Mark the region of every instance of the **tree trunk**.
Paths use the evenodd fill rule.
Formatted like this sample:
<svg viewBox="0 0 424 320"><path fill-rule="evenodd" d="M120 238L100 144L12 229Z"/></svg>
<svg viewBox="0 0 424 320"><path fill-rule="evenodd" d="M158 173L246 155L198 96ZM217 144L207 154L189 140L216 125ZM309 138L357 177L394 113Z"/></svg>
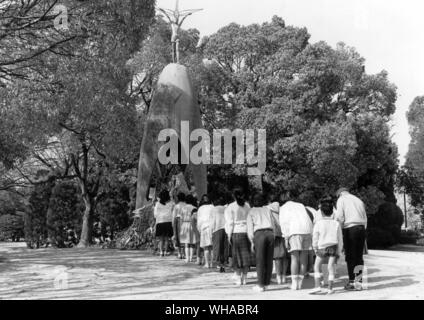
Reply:
<svg viewBox="0 0 424 320"><path fill-rule="evenodd" d="M86 248L92 244L93 221L93 219L94 211L95 207L93 199L91 199L89 195L84 195L83 198L85 206L85 212L84 210L82 229L80 239L78 246L78 247L82 248Z"/></svg>

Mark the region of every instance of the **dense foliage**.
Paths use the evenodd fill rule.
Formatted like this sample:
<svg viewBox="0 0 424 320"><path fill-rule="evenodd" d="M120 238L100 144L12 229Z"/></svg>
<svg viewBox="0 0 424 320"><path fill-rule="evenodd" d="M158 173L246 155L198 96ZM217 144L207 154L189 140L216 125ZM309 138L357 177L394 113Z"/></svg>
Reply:
<svg viewBox="0 0 424 320"><path fill-rule="evenodd" d="M401 238L401 227L404 221L403 214L402 210L397 206L393 203L387 202L380 205L375 215L371 216L369 220L367 234L368 232L368 244L370 248L382 248L386 247L391 246L400 242Z"/></svg>
<svg viewBox="0 0 424 320"><path fill-rule="evenodd" d="M0 241L9 241L7 240L16 241L20 241L20 239L24 237L24 220L22 214L8 214L0 216Z"/></svg>
<svg viewBox="0 0 424 320"><path fill-rule="evenodd" d="M112 167L126 171L137 159L139 142L142 130L142 115L137 112L137 100L132 94L132 74L126 66L128 59L139 49L154 16L154 0L118 0L85 1L83 2L70 0L66 3L73 11L78 24L70 22L69 34L75 36L66 44L66 54L51 49L45 54L37 55L36 64L41 67L42 74L28 72L32 82L18 77L5 83L0 95L0 112L4 123L2 127L14 129L9 131L16 141L9 139L4 143L0 142L0 147L5 146L8 158L0 159L5 167L14 169L12 174L8 174L4 188L8 188L10 181L28 185L37 185L43 182L66 179L75 179L84 205L80 242L80 246L88 246L92 241L94 217L98 198L103 178ZM36 173L40 167L48 172L42 177L45 181L36 180ZM21 51L27 50L21 43ZM16 152L8 152L12 147Z"/></svg>
<svg viewBox="0 0 424 320"><path fill-rule="evenodd" d="M410 127L411 140L408 151L405 165L402 169L401 174L400 184L411 198L411 204L418 209L420 213L424 214L424 160L424 96L414 98L409 108L407 115L408 122Z"/></svg>
<svg viewBox="0 0 424 320"><path fill-rule="evenodd" d="M74 239L75 235L79 235L81 231L81 224L83 207L79 196L80 192L75 183L69 182L63 182L54 186L51 192L46 220L49 240L50 244L56 247L63 247L72 245L72 241L70 238Z"/></svg>
<svg viewBox="0 0 424 320"><path fill-rule="evenodd" d="M205 126L210 130L217 128L267 129L267 170L262 182L273 186L276 191L295 190L299 192L299 199L310 205L314 205L322 194L334 191L341 186L352 187L369 205L369 213L373 214L384 200L394 201L393 181L397 166L397 148L391 140L388 122L395 109L396 87L389 82L387 71L372 76L365 72L364 59L352 48L341 43L334 50L324 42L310 44L307 29L287 26L282 18L274 17L271 22L244 26L233 23L220 29L217 33L203 39L197 47L198 34L194 29L183 33L184 42L192 42L183 46L183 63L189 67L200 95L199 100ZM133 60L137 72L149 75L149 80L142 83L148 93L160 70L170 59L170 53L162 48L168 36L162 20L158 20L142 50ZM219 181L218 177L245 175L245 167L231 166L218 168L210 166L210 181Z"/></svg>

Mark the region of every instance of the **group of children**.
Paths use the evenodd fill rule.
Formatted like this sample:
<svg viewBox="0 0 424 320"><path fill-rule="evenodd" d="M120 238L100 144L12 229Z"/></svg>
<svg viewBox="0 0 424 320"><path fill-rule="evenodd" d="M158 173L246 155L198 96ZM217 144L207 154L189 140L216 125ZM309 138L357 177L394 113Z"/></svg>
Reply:
<svg viewBox="0 0 424 320"><path fill-rule="evenodd" d="M230 258L236 284L245 286L248 271L252 266L256 266L257 284L253 289L259 292L265 291L271 282L271 277L274 269L277 276L277 284L287 283L287 270L290 263L291 285L292 290L300 290L305 276L308 272L308 263L312 252L315 257L314 271L315 287L310 294L325 293L330 294L334 292L333 285L337 260L341 254L343 247L342 231L340 225L334 218L334 206L332 197L326 197L321 200L317 211L298 202L291 201L289 193L285 194L278 199L267 198L261 193L255 193L247 203L243 189L234 189L233 194L233 202L229 203L222 197L216 196L212 200L206 195L202 196L199 203L192 194L177 193L176 199L171 200L168 190L161 191L154 209L154 214L156 221L156 236L159 240L159 252L161 256L169 255L169 240L173 239L173 244L177 251L178 258L185 259L185 263L196 262L206 268L217 267L220 272L224 272ZM328 290L322 289L322 267L324 263L328 263ZM195 251L197 259L193 260Z"/></svg>

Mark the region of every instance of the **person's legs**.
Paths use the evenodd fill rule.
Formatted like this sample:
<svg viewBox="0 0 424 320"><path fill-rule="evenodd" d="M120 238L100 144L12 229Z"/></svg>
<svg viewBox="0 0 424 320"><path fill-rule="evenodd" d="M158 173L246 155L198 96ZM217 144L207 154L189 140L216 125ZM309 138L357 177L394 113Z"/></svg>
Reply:
<svg viewBox="0 0 424 320"><path fill-rule="evenodd" d="M265 235L263 231L256 231L254 237L255 250L256 260L256 266L257 276L258 286L263 288L264 286L265 288L266 264L266 250Z"/></svg>
<svg viewBox="0 0 424 320"><path fill-rule="evenodd" d="M298 289L299 291L302 287L304 277L307 271L308 265L309 250L303 250L299 252L300 269L300 273L298 277Z"/></svg>
<svg viewBox="0 0 424 320"><path fill-rule="evenodd" d="M213 268L213 262L214 258L213 255L213 251L212 247L210 247L209 252L209 267L212 268Z"/></svg>
<svg viewBox="0 0 424 320"><path fill-rule="evenodd" d="M189 244L182 244L183 247L184 245L185 257L185 261L186 263L190 262L190 251Z"/></svg>
<svg viewBox="0 0 424 320"><path fill-rule="evenodd" d="M317 256L315 261L314 270L315 288L319 288L321 287L321 283L322 275L321 271L323 259Z"/></svg>
<svg viewBox="0 0 424 320"><path fill-rule="evenodd" d="M309 275L309 273L313 273L314 271L314 252L313 250L309 250L308 252L308 256L307 269L305 275Z"/></svg>
<svg viewBox="0 0 424 320"><path fill-rule="evenodd" d="M163 251L164 242L164 238L165 237L161 236L159 238L159 255L162 256L164 255L164 249Z"/></svg>
<svg viewBox="0 0 424 320"><path fill-rule="evenodd" d="M266 270L265 277L265 286L266 286L270 285L272 276L273 263L274 245L274 236L272 232L273 231L267 231L266 238L265 254L266 258L266 267L265 272Z"/></svg>
<svg viewBox="0 0 424 320"><path fill-rule="evenodd" d="M246 285L247 280L247 276L249 268L250 267L243 267L242 271L241 280L241 284Z"/></svg>
<svg viewBox="0 0 424 320"><path fill-rule="evenodd" d="M232 238L231 247L231 253L233 258L231 262L232 262L232 266L234 270L234 279L237 285L241 285L242 283L243 270L242 269L239 264L239 262L237 258L237 253L238 241L233 239Z"/></svg>
<svg viewBox="0 0 424 320"><path fill-rule="evenodd" d="M275 259L274 262L275 270L278 284L282 284L283 268L283 259Z"/></svg>
<svg viewBox="0 0 424 320"><path fill-rule="evenodd" d="M209 247L205 247L204 250L205 268L211 268L212 266L212 259L211 248Z"/></svg>
<svg viewBox="0 0 424 320"><path fill-rule="evenodd" d="M241 285L242 283L242 278L243 274L241 268L236 268L234 269L235 273L234 278L236 286L237 285Z"/></svg>
<svg viewBox="0 0 424 320"><path fill-rule="evenodd" d="M315 287L311 292L310 290L310 294L313 294L320 293L322 288L321 287L321 283L322 275L321 271L323 259L321 257L317 256L316 257L316 258L314 266L314 277Z"/></svg>
<svg viewBox="0 0 424 320"><path fill-rule="evenodd" d="M169 253L169 239L168 237L164 237L164 249L165 255L168 255Z"/></svg>
<svg viewBox="0 0 424 320"><path fill-rule="evenodd" d="M292 251L291 254L291 268L292 288L293 290L297 290L298 284L299 269L300 261L300 256L299 258L300 251Z"/></svg>
<svg viewBox="0 0 424 320"><path fill-rule="evenodd" d="M227 260L227 258L229 254L229 248L227 237L225 230L220 230L221 234L219 238L219 243L220 241L219 247L217 251L217 255L216 260L218 263L220 267L220 272L225 272L225 264Z"/></svg>
<svg viewBox="0 0 424 320"><path fill-rule="evenodd" d="M357 288L361 289L361 285L362 281L361 277L362 273L362 267L364 266L364 262L363 258L365 243L365 228L362 226L356 226L352 228L352 241L355 245L352 245L352 251L353 253L352 262L354 277L354 281Z"/></svg>
<svg viewBox="0 0 424 320"><path fill-rule="evenodd" d="M303 250L301 252L300 250L299 256L300 266L300 270L299 274L303 276L306 274L308 266L308 261L309 251Z"/></svg>
<svg viewBox="0 0 424 320"><path fill-rule="evenodd" d="M282 274L281 272L282 277L281 282L282 280L282 284L285 284L287 280L286 281L287 273L288 265L289 261L285 256L282 260Z"/></svg>
<svg viewBox="0 0 424 320"><path fill-rule="evenodd" d="M194 262L194 251L197 249L196 244L192 244L194 245L190 245L190 251L189 249L190 255L190 262Z"/></svg>
<svg viewBox="0 0 424 320"><path fill-rule="evenodd" d="M351 235L351 228L345 228L347 229L343 229L343 237L345 253L345 259L346 261L349 280L349 283L353 285L355 277L354 272L354 265L353 256L354 242Z"/></svg>
<svg viewBox="0 0 424 320"><path fill-rule="evenodd" d="M332 293L333 291L333 287L335 276L335 265L336 257L329 257L328 266L328 270L329 274L328 279L329 293Z"/></svg>

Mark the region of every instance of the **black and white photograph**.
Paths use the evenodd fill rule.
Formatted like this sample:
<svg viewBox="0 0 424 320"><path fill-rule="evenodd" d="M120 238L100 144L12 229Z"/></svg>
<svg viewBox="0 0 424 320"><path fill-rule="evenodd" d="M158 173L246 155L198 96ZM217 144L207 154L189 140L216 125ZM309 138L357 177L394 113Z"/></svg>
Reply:
<svg viewBox="0 0 424 320"><path fill-rule="evenodd" d="M424 300L424 2L417 0L0 0L0 300L130 300L159 302L159 315L195 318L227 315L264 316L260 301L293 300ZM321 313L331 312L331 305L319 307ZM199 300L210 305L199 307L192 303Z"/></svg>

